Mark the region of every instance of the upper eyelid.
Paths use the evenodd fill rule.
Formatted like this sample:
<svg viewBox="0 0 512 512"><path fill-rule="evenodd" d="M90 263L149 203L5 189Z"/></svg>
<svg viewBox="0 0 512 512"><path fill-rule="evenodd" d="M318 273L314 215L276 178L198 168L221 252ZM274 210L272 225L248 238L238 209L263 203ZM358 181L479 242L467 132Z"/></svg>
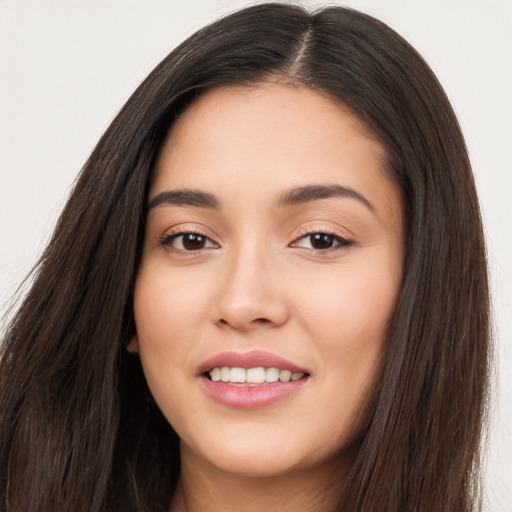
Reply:
<svg viewBox="0 0 512 512"><path fill-rule="evenodd" d="M190 227L185 224L187 223L181 223L175 226L168 227L161 233L160 238L162 239L174 236L189 234L189 233L194 234L200 235L218 244L218 237L211 234L209 229L203 226L197 227Z"/></svg>
<svg viewBox="0 0 512 512"><path fill-rule="evenodd" d="M177 229L174 231L166 231L162 237L164 239L176 237L181 236L188 234L196 234L204 237L215 243L219 243L212 236L207 234L200 230L190 229ZM304 237L316 234L326 234L337 237L342 238L348 238L343 234L336 230L326 229L313 229L309 230L301 230L294 236L292 241L294 241Z"/></svg>
<svg viewBox="0 0 512 512"><path fill-rule="evenodd" d="M307 218L303 217L298 219L298 223L294 226L294 231L302 231L306 233L311 232L331 232L356 236L347 224L350 224L344 216L333 215L328 213L316 212L314 217Z"/></svg>
<svg viewBox="0 0 512 512"><path fill-rule="evenodd" d="M347 229L341 230L343 229L328 228L320 226L314 226L310 227L300 228L294 238L296 240L306 236L315 234L322 233L338 237L344 239L351 239L355 236Z"/></svg>
<svg viewBox="0 0 512 512"><path fill-rule="evenodd" d="M208 235L207 235L200 231L188 230L184 231L180 230L175 231L177 232L168 232L161 237L161 241L169 241L173 239L179 238L180 236L184 236L190 234L198 235L209 240L211 242L216 245L220 245L215 239Z"/></svg>

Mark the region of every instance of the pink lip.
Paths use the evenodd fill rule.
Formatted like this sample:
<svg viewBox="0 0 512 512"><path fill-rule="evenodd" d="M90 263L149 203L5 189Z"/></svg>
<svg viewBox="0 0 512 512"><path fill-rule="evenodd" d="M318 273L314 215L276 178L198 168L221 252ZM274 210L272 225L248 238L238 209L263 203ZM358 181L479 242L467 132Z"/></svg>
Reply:
<svg viewBox="0 0 512 512"><path fill-rule="evenodd" d="M199 376L200 382L207 395L215 401L227 407L242 409L253 409L267 406L298 392L309 379L309 375L296 381L268 383L259 385L233 385L221 382L213 382L205 375L213 368L226 366L231 367L249 368L260 367L269 368L274 367L294 373L308 373L306 369L300 367L274 354L256 351L246 353L226 352L212 357L199 366Z"/></svg>

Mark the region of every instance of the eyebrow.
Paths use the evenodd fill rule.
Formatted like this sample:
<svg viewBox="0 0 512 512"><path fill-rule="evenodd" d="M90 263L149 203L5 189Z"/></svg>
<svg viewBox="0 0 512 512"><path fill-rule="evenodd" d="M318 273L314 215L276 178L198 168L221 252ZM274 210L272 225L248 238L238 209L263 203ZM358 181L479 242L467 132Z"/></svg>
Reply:
<svg viewBox="0 0 512 512"><path fill-rule="evenodd" d="M276 204L280 207L292 206L305 203L312 201L336 197L342 197L355 199L367 207L370 211L375 212L375 208L368 199L358 192L351 188L335 184L332 185L310 185L291 189L281 194Z"/></svg>
<svg viewBox="0 0 512 512"><path fill-rule="evenodd" d="M311 185L293 188L282 193L275 204L279 208L298 205L317 200L338 197L342 197L356 199L371 211L375 213L375 208L368 199L358 192L349 187L334 184L332 185ZM155 196L148 205L148 210L164 205L189 206L202 208L219 210L221 206L217 198L212 194L198 190L190 189L176 189L163 191Z"/></svg>
<svg viewBox="0 0 512 512"><path fill-rule="evenodd" d="M210 209L220 209L220 204L214 195L199 190L187 189L178 189L174 190L166 190L156 195L151 201L148 206L148 210L150 210L161 205L166 205L189 206Z"/></svg>

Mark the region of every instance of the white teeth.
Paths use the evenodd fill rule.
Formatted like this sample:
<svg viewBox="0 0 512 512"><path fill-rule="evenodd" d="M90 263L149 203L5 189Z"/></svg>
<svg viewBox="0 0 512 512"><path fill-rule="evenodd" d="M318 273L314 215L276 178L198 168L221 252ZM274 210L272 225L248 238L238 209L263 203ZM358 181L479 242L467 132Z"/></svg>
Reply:
<svg viewBox="0 0 512 512"><path fill-rule="evenodd" d="M222 382L229 382L230 380L230 368L228 367L222 367L221 370L221 378Z"/></svg>
<svg viewBox="0 0 512 512"><path fill-rule="evenodd" d="M266 378L266 373L264 368L263 367L259 367L257 368L252 368L247 370L246 381L247 382L256 384L265 382Z"/></svg>
<svg viewBox="0 0 512 512"><path fill-rule="evenodd" d="M279 374L280 372L278 368L268 368L266 371L266 381L269 382L277 382L279 379Z"/></svg>
<svg viewBox="0 0 512 512"><path fill-rule="evenodd" d="M230 382L235 383L242 383L246 382L247 371L244 369L235 367L230 369Z"/></svg>
<svg viewBox="0 0 512 512"><path fill-rule="evenodd" d="M287 382L290 381L290 380L292 373L291 371L285 370L281 370L279 374L279 380L283 382Z"/></svg>
<svg viewBox="0 0 512 512"><path fill-rule="evenodd" d="M273 383L279 381L283 382L296 381L304 377L304 373L293 373L288 370L280 370L274 367L266 369L262 367L258 367L247 369L236 367L223 367L221 368L217 367L212 369L209 373L211 380L217 382L221 381L226 383L237 384L252 384Z"/></svg>

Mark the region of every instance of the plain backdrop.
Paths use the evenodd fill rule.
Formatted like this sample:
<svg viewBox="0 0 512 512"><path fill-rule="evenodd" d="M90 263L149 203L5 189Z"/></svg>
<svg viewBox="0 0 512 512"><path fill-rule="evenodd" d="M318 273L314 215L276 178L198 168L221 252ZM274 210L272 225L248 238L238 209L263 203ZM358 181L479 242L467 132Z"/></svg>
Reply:
<svg viewBox="0 0 512 512"><path fill-rule="evenodd" d="M8 300L35 262L49 236L75 177L103 131L134 89L154 66L179 42L206 23L249 2L238 0L112 0L92 1L62 0L0 0L0 313L5 313ZM488 510L492 512L512 512L512 206L512 0L361 0L330 2L359 8L385 21L410 41L423 55L437 74L452 101L464 131L472 160L480 196L488 242L496 323L497 353L497 377L493 401L494 417L490 435L487 478ZM320 1L303 1L302 5L314 7L328 4Z"/></svg>

